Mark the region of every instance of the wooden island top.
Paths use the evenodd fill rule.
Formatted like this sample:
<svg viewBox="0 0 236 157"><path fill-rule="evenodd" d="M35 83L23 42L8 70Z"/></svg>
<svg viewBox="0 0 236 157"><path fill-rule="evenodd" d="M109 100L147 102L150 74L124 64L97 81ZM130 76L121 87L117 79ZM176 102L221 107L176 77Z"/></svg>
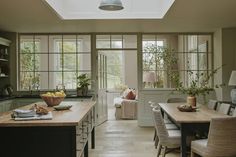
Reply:
<svg viewBox="0 0 236 157"><path fill-rule="evenodd" d="M53 107L47 107L49 111L53 111L52 112L53 117L52 120L34 120L20 121L16 121L11 118L11 115L12 111L6 112L0 115L0 127L24 127L43 126L76 126L81 122L88 112L92 109L96 102L94 101L64 101L60 104L72 105L72 107L68 110L55 111ZM34 104L41 105L47 105L43 102L38 102L19 108L22 109L28 109L34 105Z"/></svg>

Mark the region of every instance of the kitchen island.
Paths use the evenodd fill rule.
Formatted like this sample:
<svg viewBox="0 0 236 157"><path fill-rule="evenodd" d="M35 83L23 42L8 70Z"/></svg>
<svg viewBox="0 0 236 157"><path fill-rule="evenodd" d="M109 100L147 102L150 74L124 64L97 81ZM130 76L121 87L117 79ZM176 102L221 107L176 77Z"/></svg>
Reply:
<svg viewBox="0 0 236 157"><path fill-rule="evenodd" d="M52 120L40 120L18 121L11 119L11 111L4 113L0 115L0 154L7 157L73 157L78 157L83 156L88 157L88 139L91 135L91 148L94 148L95 146L94 110L95 102L93 101L85 101L81 102L73 101L63 101L62 104L72 105L71 110L56 111L51 107L47 107L52 113L53 117ZM20 109L28 109L36 103L34 103L23 107ZM35 104L42 105L47 105L43 102L38 102Z"/></svg>

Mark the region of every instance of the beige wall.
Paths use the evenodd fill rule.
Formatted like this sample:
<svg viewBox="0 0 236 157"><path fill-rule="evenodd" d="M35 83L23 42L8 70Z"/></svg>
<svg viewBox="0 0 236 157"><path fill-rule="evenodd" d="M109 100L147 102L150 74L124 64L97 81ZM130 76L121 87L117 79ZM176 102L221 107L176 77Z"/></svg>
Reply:
<svg viewBox="0 0 236 157"><path fill-rule="evenodd" d="M223 87L222 96L223 94L223 100L231 100L230 96L230 92L232 88L228 86L229 79L231 74L232 70L236 70L236 28L231 28L227 29L222 29L222 63L226 65L223 67L222 76L222 82L226 84L227 85Z"/></svg>

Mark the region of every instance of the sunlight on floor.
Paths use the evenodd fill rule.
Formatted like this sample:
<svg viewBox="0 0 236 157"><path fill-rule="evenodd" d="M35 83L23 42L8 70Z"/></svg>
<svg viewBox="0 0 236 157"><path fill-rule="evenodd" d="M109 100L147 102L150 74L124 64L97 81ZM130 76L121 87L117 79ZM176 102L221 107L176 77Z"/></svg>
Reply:
<svg viewBox="0 0 236 157"><path fill-rule="evenodd" d="M156 157L157 150L156 150L154 146L154 142L152 141L154 130L153 128L142 128L137 126L137 121L135 120L115 120L114 113L114 109L110 108L109 111L109 120L96 128L96 149L92 150L90 149L89 153L90 157ZM166 157L177 157L180 155L177 153L171 153L166 155Z"/></svg>

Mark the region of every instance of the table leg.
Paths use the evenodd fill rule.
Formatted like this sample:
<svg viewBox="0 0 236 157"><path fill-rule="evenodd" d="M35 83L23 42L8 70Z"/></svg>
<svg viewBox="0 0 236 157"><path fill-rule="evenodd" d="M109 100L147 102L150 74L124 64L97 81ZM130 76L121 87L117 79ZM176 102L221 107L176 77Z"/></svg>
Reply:
<svg viewBox="0 0 236 157"><path fill-rule="evenodd" d="M181 157L187 157L187 149L186 146L187 148L186 143L187 129L186 131L187 127L186 124L181 124Z"/></svg>
<svg viewBox="0 0 236 157"><path fill-rule="evenodd" d="M88 141L87 141L84 148L84 157L88 157Z"/></svg>
<svg viewBox="0 0 236 157"><path fill-rule="evenodd" d="M95 126L92 130L91 135L91 148L94 149L95 149Z"/></svg>

